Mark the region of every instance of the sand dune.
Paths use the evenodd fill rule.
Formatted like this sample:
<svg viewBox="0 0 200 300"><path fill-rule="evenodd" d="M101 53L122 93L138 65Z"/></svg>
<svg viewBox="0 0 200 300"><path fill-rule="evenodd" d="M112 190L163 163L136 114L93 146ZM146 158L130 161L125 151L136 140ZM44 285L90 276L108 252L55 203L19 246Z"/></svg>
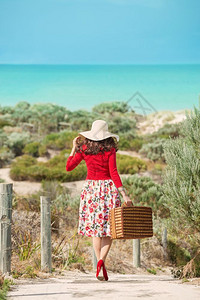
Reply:
<svg viewBox="0 0 200 300"><path fill-rule="evenodd" d="M181 122L186 119L186 111L190 111L188 110L182 110L180 111L173 112L171 111L164 111L153 113L148 115L145 120L141 121L138 125L140 135L141 134L150 134L156 131L167 123L169 124L173 124Z"/></svg>

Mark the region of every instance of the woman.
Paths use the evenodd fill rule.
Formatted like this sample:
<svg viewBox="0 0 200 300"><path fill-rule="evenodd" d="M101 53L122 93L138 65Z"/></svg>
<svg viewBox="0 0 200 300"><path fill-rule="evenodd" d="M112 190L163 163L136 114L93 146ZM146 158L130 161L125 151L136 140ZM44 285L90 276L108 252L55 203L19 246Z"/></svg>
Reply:
<svg viewBox="0 0 200 300"><path fill-rule="evenodd" d="M66 170L69 171L73 170L82 160L85 160L87 167L87 176L82 189L80 202L78 234L93 237L93 246L98 262L96 276L98 280L109 280L105 266L105 261L112 243L110 230L109 211L112 208L121 206L120 196L119 192L120 192L128 206L132 204L131 200L126 193L117 170L116 161L117 142L119 141L119 136L109 132L107 123L103 120L97 120L93 122L91 130L82 132L73 140L73 147L66 164ZM100 274L103 270L103 276Z"/></svg>

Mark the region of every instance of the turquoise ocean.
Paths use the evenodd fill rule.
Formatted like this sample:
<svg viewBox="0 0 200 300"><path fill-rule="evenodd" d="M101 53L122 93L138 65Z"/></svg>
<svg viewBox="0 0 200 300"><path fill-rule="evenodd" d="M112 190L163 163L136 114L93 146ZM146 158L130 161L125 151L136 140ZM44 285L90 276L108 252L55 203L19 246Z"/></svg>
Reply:
<svg viewBox="0 0 200 300"><path fill-rule="evenodd" d="M92 107L102 102L117 101L128 101L132 108L139 113L142 105L159 111L164 110L169 110L173 111L185 109L192 109L194 106L199 107L200 88L200 65L178 64L180 65L0 65L0 106L13 105L21 101L26 101L30 103L46 103L48 102L64 106L73 111L79 109L84 109L91 111ZM137 92L139 93L131 99Z"/></svg>

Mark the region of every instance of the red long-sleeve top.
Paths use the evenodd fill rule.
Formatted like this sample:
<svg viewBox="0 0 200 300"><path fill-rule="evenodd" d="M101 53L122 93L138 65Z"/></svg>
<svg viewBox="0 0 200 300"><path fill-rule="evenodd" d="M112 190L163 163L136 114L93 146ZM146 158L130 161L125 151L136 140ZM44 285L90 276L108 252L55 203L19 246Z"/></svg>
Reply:
<svg viewBox="0 0 200 300"><path fill-rule="evenodd" d="M85 151L79 152L75 152L77 153L73 156L69 156L67 160L66 167L66 171L71 171L83 160L85 160L87 168L87 175L86 179L97 180L101 180L112 179L114 183L117 188L121 186L122 186L122 182L118 173L116 162L116 150L114 147L110 149L112 150L103 153L99 153L95 155L87 155L83 152Z"/></svg>

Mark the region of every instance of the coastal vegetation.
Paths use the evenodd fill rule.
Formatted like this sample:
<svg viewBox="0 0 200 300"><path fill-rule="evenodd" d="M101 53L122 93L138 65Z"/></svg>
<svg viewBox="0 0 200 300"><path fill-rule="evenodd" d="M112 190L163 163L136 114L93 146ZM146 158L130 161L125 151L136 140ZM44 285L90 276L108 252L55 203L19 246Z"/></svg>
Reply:
<svg viewBox="0 0 200 300"><path fill-rule="evenodd" d="M52 104L36 104L32 105L26 102L20 102L14 107L0 106L0 168L6 167L10 169L10 176L12 180L23 181L42 182L41 189L37 192L25 195L14 195L13 207L14 211L13 240L14 245L13 254L19 259L21 263L14 263L15 267L12 275L17 277L22 275L32 277L36 276L40 268L40 248L39 231L40 195L47 194L51 195L52 232L53 244L52 252L53 262L53 268L67 269L74 268L84 269L86 265L92 267L88 252L88 245L91 246L91 240L86 237L80 240L75 231L78 221L79 195L72 196L70 190L66 189L65 183L84 180L87 173L86 165L83 160L72 172L66 172L65 166L72 147L72 141L80 131L90 130L92 122L96 119L102 119L108 122L110 131L121 136L118 144L117 165L119 173L125 175L122 179L123 183L135 205L144 205L151 206L153 211L155 236L154 244L145 240L141 248L149 253L147 249L152 249L151 260L155 261L155 256L159 257L159 264L166 263L173 267L177 267L179 276L185 277L200 276L199 259L198 251L200 243L199 231L200 227L199 192L200 188L199 173L200 166L199 155L199 143L200 113L197 109L182 122L177 124L166 124L152 133L141 134L138 123L145 118L136 114L126 102L115 101L94 106L91 112L84 110L71 111L64 107ZM160 256L162 245L162 229L164 225L168 231L168 255L167 262ZM110 257L110 266L113 271L126 272L128 267L124 266L119 268ZM131 249L132 245L127 241L125 250L121 240L118 247L124 254ZM148 270L153 270L157 267L146 257L146 265ZM4 180L0 176L0 183ZM156 246L159 250L154 252Z"/></svg>
<svg viewBox="0 0 200 300"><path fill-rule="evenodd" d="M69 151L64 150L59 153L61 154L55 156L47 162L39 162L31 155L25 155L18 157L13 162L11 166L10 175L13 180L28 180L32 181L51 180L57 180L61 182L67 182L71 181L82 180L86 178L87 173L87 169L83 160L75 169L70 172L66 172L65 166L67 158L69 155ZM130 157L126 155L121 155L117 153L118 170L122 174L134 174L138 172L146 170L147 168L146 162L138 158Z"/></svg>
<svg viewBox="0 0 200 300"><path fill-rule="evenodd" d="M130 198L134 200L133 201L134 205L149 206L151 207L155 217L165 217L169 215L168 210L164 205L162 195L162 190L161 185L158 184L154 182L151 178L146 176L140 177L137 175L132 175L127 178L123 179L123 184L127 190Z"/></svg>
<svg viewBox="0 0 200 300"><path fill-rule="evenodd" d="M167 165L164 174L163 192L166 204L170 211L170 217L169 222L171 222L171 227L173 231L181 227L182 234L187 232L187 240L191 242L192 246L190 253L193 259L184 267L182 272L183 276L200 276L200 257L199 253L200 239L200 198L199 194L200 188L200 158L199 154L200 144L200 110L196 109L189 114L187 114L187 118L183 123L181 129L181 135L183 136L174 140L170 140L165 144L164 149Z"/></svg>

